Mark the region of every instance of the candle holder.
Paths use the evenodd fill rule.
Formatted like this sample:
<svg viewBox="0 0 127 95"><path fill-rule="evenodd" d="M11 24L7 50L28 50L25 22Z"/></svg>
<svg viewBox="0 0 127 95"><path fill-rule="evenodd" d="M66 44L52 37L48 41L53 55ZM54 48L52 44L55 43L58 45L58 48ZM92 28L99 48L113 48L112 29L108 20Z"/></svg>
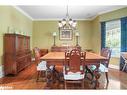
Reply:
<svg viewBox="0 0 127 95"><path fill-rule="evenodd" d="M76 46L79 46L79 32L77 32L75 33L76 39Z"/></svg>

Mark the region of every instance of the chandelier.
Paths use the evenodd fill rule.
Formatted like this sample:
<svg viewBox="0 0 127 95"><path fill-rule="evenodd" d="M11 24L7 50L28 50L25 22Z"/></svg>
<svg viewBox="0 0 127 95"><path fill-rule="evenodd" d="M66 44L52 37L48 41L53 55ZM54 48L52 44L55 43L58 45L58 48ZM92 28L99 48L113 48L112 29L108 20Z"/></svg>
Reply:
<svg viewBox="0 0 127 95"><path fill-rule="evenodd" d="M66 18L62 19L64 20L59 21L58 25L59 27L59 29L68 29L75 30L76 28L77 23L76 20L72 20L72 18L70 18L68 10L68 4L67 7Z"/></svg>

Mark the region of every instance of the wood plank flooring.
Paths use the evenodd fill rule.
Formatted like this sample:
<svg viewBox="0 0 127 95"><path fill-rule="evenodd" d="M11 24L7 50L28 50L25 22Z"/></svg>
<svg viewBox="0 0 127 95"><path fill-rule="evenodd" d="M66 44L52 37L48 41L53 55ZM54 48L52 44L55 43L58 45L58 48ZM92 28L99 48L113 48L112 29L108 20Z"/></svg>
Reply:
<svg viewBox="0 0 127 95"><path fill-rule="evenodd" d="M53 85L47 86L47 85L45 81L43 80L45 79L40 78L40 79L37 83L36 81L37 73L36 68L36 64L32 63L29 67L26 68L17 75L16 76L10 75L3 78L0 78L0 89L25 89L23 90L28 89L64 89L64 83L62 82L58 82L51 84ZM109 83L110 84L106 85L105 76L106 75L102 74L100 80L99 79L100 83L100 87L97 89L115 89L113 90L118 89L127 89L127 73L122 72L115 69L109 69ZM89 80L86 79L85 82L85 88L83 89L92 89L93 87L93 85L91 85ZM80 89L80 85L76 84L71 84L73 85L68 85L68 88L71 89Z"/></svg>

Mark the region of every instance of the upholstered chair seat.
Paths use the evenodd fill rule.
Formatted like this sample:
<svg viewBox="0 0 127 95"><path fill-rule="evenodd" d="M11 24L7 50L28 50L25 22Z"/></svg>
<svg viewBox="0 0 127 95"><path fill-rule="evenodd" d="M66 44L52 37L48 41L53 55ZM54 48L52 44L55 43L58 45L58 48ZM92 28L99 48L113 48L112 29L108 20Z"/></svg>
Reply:
<svg viewBox="0 0 127 95"><path fill-rule="evenodd" d="M45 61L41 61L37 66L37 71L40 71L48 69L47 68L47 65L46 67L47 62Z"/></svg>
<svg viewBox="0 0 127 95"><path fill-rule="evenodd" d="M107 72L108 72L108 68L103 64L100 64L99 71L100 72L104 72L102 73ZM90 69L93 71L97 68L96 67L95 65L92 65Z"/></svg>
<svg viewBox="0 0 127 95"><path fill-rule="evenodd" d="M65 66L63 70L64 79L67 80L79 80L84 78L85 74L83 72L83 74L80 72L70 72L72 71L67 72L67 75L65 72ZM81 65L80 69L83 70L83 67ZM69 68L68 69L69 71Z"/></svg>

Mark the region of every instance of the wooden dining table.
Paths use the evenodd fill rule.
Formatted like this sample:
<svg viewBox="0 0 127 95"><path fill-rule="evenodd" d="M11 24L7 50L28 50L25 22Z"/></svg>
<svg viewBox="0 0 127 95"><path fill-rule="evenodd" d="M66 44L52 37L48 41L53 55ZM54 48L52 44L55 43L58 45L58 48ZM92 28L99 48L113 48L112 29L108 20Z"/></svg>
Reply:
<svg viewBox="0 0 127 95"><path fill-rule="evenodd" d="M53 62L54 65L56 65L55 63L57 61L58 62L59 60L59 64L56 64L59 65L63 65L65 60L65 52L50 52L48 53L39 59L44 60L48 62ZM108 59L106 59L106 58L98 54L90 52L86 52L86 56L85 63L87 65L99 65L100 62Z"/></svg>
<svg viewBox="0 0 127 95"><path fill-rule="evenodd" d="M43 60L47 61L47 64L50 65L63 66L65 63L65 52L50 52L48 53L42 57L41 56L41 60ZM99 67L101 62L105 60L106 60L108 59L98 54L90 52L86 52L86 58L84 64L85 65L96 65L96 67L97 71ZM98 82L99 77L96 81ZM98 84L96 87L99 86Z"/></svg>

